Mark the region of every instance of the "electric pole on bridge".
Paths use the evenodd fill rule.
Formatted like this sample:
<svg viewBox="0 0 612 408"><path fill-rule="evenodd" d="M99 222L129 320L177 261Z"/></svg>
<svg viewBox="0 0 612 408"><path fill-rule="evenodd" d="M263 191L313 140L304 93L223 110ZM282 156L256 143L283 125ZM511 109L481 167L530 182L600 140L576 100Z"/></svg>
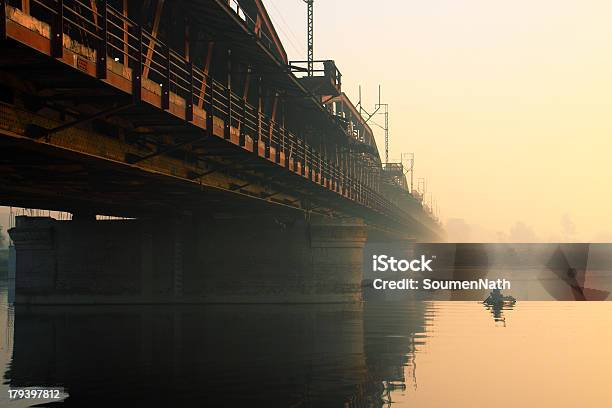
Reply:
<svg viewBox="0 0 612 408"><path fill-rule="evenodd" d="M414 172L415 154L413 153L403 153L402 156L402 165L404 161L404 157L406 157L409 164L409 166L406 170L406 173L410 171L410 192L412 193L414 188L413 184L414 178Z"/></svg>
<svg viewBox="0 0 612 408"><path fill-rule="evenodd" d="M379 84L379 93L378 104L375 105L376 111L382 108L384 110L381 112L384 116L384 127L383 127L385 138L385 164L389 163L389 104L383 103L381 101L381 87Z"/></svg>
<svg viewBox="0 0 612 408"><path fill-rule="evenodd" d="M314 0L303 0L307 5L307 63L308 76L314 76L314 21L313 6Z"/></svg>
<svg viewBox="0 0 612 408"><path fill-rule="evenodd" d="M381 125L372 120L372 123L384 131L385 143L385 160L383 164L386 165L389 161L389 104L385 103L382 103L381 90L381 85L379 85L378 94L378 102L379 103L375 104L374 110L371 114L363 108L361 97L361 85L359 88L359 100L357 106L359 109L359 114L362 115L364 111L367 115L365 119L365 124L368 124L373 117L380 114L384 115L384 126Z"/></svg>

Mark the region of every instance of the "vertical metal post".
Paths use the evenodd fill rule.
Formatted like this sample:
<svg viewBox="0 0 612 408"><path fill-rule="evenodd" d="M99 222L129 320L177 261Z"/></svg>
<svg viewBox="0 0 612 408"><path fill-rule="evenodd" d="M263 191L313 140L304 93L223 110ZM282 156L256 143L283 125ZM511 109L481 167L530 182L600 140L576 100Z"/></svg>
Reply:
<svg viewBox="0 0 612 408"><path fill-rule="evenodd" d="M283 133L281 131L280 126L276 125L276 123L275 123L278 133L278 141L276 146L275 157L274 159L275 163L280 163L280 159L281 155L280 155L282 147L282 137Z"/></svg>
<svg viewBox="0 0 612 408"><path fill-rule="evenodd" d="M265 145L265 152L264 157L269 159L270 155L270 150L272 142L271 132L273 127L273 123L274 122L270 121L268 123L267 142Z"/></svg>
<svg viewBox="0 0 612 408"><path fill-rule="evenodd" d="M258 78L258 87L257 114L257 118L256 131L254 137L253 147L253 151L255 155L259 155L259 143L261 143L261 127L262 115L261 111L262 99L262 78L260 75Z"/></svg>
<svg viewBox="0 0 612 408"><path fill-rule="evenodd" d="M334 144L335 161L334 165L335 173L334 181L333 190L337 192L338 191L339 183L339 176L340 178L339 170L338 149L338 148L337 144Z"/></svg>
<svg viewBox="0 0 612 408"><path fill-rule="evenodd" d="M50 48L51 56L55 58L61 58L63 55L63 0L57 0L54 17L51 26L50 44Z"/></svg>
<svg viewBox="0 0 612 408"><path fill-rule="evenodd" d="M190 18L185 15L184 47L184 58L186 62L185 67L188 73L188 88L187 95L185 95L185 120L189 122L193 121L193 90L194 86L193 69L193 65L191 61L190 36Z"/></svg>
<svg viewBox="0 0 612 408"><path fill-rule="evenodd" d="M233 114L232 109L233 111L232 102L232 94L231 89L228 88L226 92L227 100L227 109L228 109L226 118L225 123L224 135L224 139L229 140L231 137L231 130L233 118Z"/></svg>
<svg viewBox="0 0 612 408"><path fill-rule="evenodd" d="M140 25L135 25L134 28L136 38L138 42L137 51L138 54L135 60L133 69L132 70L132 94L133 102L137 103L141 101L142 65L142 61L143 51L142 46L143 42L142 33L142 29Z"/></svg>
<svg viewBox="0 0 612 408"><path fill-rule="evenodd" d="M319 144L317 153L316 158L316 164L319 177L319 183L323 185L323 167L321 153L322 155L322 149L321 138L319 135Z"/></svg>
<svg viewBox="0 0 612 408"><path fill-rule="evenodd" d="M306 175L306 167L310 166L309 165L308 148L307 144L306 139L303 139L302 142L303 146L304 156L303 165L301 171L301 175L304 176Z"/></svg>
<svg viewBox="0 0 612 408"><path fill-rule="evenodd" d="M348 148L347 157L347 177L348 193L348 197L353 200L353 183L352 176L353 178L352 163L352 159L351 161L352 153L350 145Z"/></svg>
<svg viewBox="0 0 612 408"><path fill-rule="evenodd" d="M288 168L289 160L289 155L287 151L287 141L286 130L283 122L283 125L281 129L281 135L283 143L282 150L283 154L284 152L284 157L283 164L285 168ZM279 155L279 162L280 160L280 153Z"/></svg>
<svg viewBox="0 0 612 408"><path fill-rule="evenodd" d="M99 0L99 6L98 10L100 15L98 20L99 22L98 34L99 36L96 60L96 77L99 79L106 79L107 75L107 42L108 38L107 33L107 19L108 15L107 10L107 0Z"/></svg>
<svg viewBox="0 0 612 408"><path fill-rule="evenodd" d="M282 127L280 123L276 125L278 135L278 139L276 147L274 162L280 164L281 155L281 151L283 147L283 136Z"/></svg>
<svg viewBox="0 0 612 408"><path fill-rule="evenodd" d="M288 169L289 157L289 153L287 147L286 121L286 100L284 97L282 100L282 118L281 129L282 151L284 153L283 166ZM279 159L280 161L280 156Z"/></svg>
<svg viewBox="0 0 612 408"><path fill-rule="evenodd" d="M241 112L242 118L240 122L239 137L239 144L242 148L243 147L245 146L246 124L246 99L242 97L241 108Z"/></svg>
<svg viewBox="0 0 612 408"><path fill-rule="evenodd" d="M185 105L185 120L189 122L193 121L193 107L194 91L193 93L194 85L193 65L189 60L186 64L186 68L189 73L189 77L188 92L186 96Z"/></svg>
<svg viewBox="0 0 612 408"><path fill-rule="evenodd" d="M259 155L259 144L262 143L262 136L261 138L262 132L261 126L262 124L262 114L260 109L258 109L257 116L257 128L255 138L253 145L253 150L256 155Z"/></svg>
<svg viewBox="0 0 612 408"><path fill-rule="evenodd" d="M347 177L347 166L346 155L341 153L341 173L342 171L341 178L341 184L340 186L341 190L341 194L345 195L346 193Z"/></svg>
<svg viewBox="0 0 612 408"><path fill-rule="evenodd" d="M320 184L324 187L326 183L325 180L325 167L323 157L323 151L322 146L321 144L318 152L317 157L317 158L319 169Z"/></svg>
<svg viewBox="0 0 612 408"><path fill-rule="evenodd" d="M244 76L244 81L241 102L241 111L242 117L240 121L239 136L239 145L243 148L246 144L246 133L247 111L247 104L251 79L251 68L250 64L247 68L247 71Z"/></svg>
<svg viewBox="0 0 612 408"><path fill-rule="evenodd" d="M324 143L322 147L322 151L321 152L323 165L325 176L325 180L324 187L329 188L330 179L329 164L327 160L327 145Z"/></svg>
<svg viewBox="0 0 612 408"><path fill-rule="evenodd" d="M209 72L204 79L206 81L206 85L205 89L209 91L208 98L206 98L207 95L205 90L204 99L209 101L205 104L206 106L206 128L209 136L213 136L214 132L214 115L214 94L213 87L214 85L212 76Z"/></svg>
<svg viewBox="0 0 612 408"><path fill-rule="evenodd" d="M224 139L230 139L231 128L232 124L232 97L231 74L231 49L228 49L227 54L227 114L225 120Z"/></svg>
<svg viewBox="0 0 612 408"><path fill-rule="evenodd" d="M170 105L170 75L171 71L170 54L170 47L167 45L163 45L163 52L165 60L164 73L164 77L162 81L161 88L161 108L164 110L169 109ZM153 48L155 47L154 40L150 43ZM149 61L148 63L150 64L153 62Z"/></svg>
<svg viewBox="0 0 612 408"><path fill-rule="evenodd" d="M306 162L308 163L303 167L308 167L308 170L305 175L307 179L311 180L312 178L312 167L314 163L315 152L313 148L309 144L308 149L308 156Z"/></svg>

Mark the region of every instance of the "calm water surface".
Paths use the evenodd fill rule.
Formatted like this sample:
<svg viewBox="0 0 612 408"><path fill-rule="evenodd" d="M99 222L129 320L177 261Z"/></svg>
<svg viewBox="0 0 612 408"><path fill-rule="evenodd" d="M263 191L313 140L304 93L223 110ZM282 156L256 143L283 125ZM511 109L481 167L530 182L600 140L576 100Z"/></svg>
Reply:
<svg viewBox="0 0 612 408"><path fill-rule="evenodd" d="M121 406L307 407L612 407L612 303L519 302L512 310L489 310L477 302L368 303L362 308L345 306L276 306L26 307L8 308L5 287L0 288L0 371L4 372L0 393L0 406L28 406L28 402L8 402L8 387L62 386L70 397L50 405L87 406Z"/></svg>

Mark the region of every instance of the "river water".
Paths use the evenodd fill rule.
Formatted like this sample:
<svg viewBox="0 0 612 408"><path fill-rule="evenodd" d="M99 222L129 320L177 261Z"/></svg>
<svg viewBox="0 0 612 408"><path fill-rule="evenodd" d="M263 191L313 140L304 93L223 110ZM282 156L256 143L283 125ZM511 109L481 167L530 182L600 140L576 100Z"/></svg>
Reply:
<svg viewBox="0 0 612 408"><path fill-rule="evenodd" d="M94 306L8 307L5 285L0 291L0 371L4 373L0 393L0 406L22 407L47 402L39 400L9 402L8 387L61 388L63 398L48 405L88 407L94 406L313 407L612 407L612 302L519 302L509 310L491 310L477 302L369 302L361 307L342 305L294 306Z"/></svg>

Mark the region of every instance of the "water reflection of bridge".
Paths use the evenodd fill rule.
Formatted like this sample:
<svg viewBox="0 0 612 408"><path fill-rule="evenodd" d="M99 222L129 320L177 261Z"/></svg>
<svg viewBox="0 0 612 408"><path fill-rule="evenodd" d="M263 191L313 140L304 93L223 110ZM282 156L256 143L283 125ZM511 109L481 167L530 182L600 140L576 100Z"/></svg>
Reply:
<svg viewBox="0 0 612 408"><path fill-rule="evenodd" d="M65 402L70 406L116 406L127 403L182 406L186 405L235 406L256 402L258 406L283 407L383 407L389 397L383 384L404 382L404 368L413 364L415 346L420 341L414 333L422 333L430 312L427 303L414 304L366 305L365 309L341 307L295 306L290 307L260 306L256 307L226 306L164 308L155 306L137 308L63 307L15 307L13 360L6 377L12 387L31 385L63 385L71 397Z"/></svg>

